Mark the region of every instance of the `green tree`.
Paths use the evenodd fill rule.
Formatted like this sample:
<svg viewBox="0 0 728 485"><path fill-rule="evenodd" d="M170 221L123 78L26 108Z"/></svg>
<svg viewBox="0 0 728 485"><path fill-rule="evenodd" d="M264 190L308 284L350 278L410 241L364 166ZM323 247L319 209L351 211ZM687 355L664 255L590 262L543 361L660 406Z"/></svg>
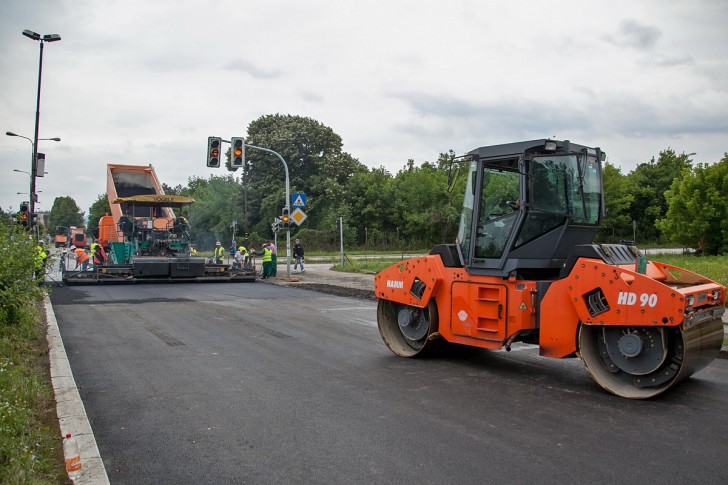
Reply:
<svg viewBox="0 0 728 485"><path fill-rule="evenodd" d="M629 211L634 200L634 195L630 193L630 188L627 176L623 175L620 169L607 162L604 167L603 172L603 187L606 215L599 233L600 240L607 241L615 241L626 238L631 239L632 235L632 216Z"/></svg>
<svg viewBox="0 0 728 485"><path fill-rule="evenodd" d="M383 247L388 244L387 235L396 232L396 221L394 201L395 195L392 175L382 167L369 171L362 171L355 174L348 180L347 189L351 210L356 216L356 220L348 221L351 227L356 231L358 241L370 245Z"/></svg>
<svg viewBox="0 0 728 485"><path fill-rule="evenodd" d="M308 199L307 226L314 228L329 225L328 221L344 196L343 187L351 176L360 171L366 171L366 167L349 154L342 151L343 141L332 129L313 119L297 116L276 114L263 116L248 126L246 143L275 151L281 155L288 165L292 192L306 192ZM244 200L253 231L264 232L274 217L280 214L280 209L286 204L285 197L276 196L275 200L264 201L276 194L282 194L281 190L284 186L285 174L282 164L276 156L260 150L246 149L246 164L243 171Z"/></svg>
<svg viewBox="0 0 728 485"><path fill-rule="evenodd" d="M685 169L683 177L675 181L666 195L669 208L665 217L658 221L658 227L669 240L688 247L696 247L700 253L714 255L728 252L728 153L715 165L699 164L693 169Z"/></svg>
<svg viewBox="0 0 728 485"><path fill-rule="evenodd" d="M196 202L189 208L189 220L192 231L192 239L204 249L214 246L216 240L220 240L224 245L232 239L232 223L234 219L241 219L242 215L242 188L238 181L231 175L225 176L212 176L203 183L198 180L190 181L196 189L187 195L194 198Z"/></svg>
<svg viewBox="0 0 728 485"><path fill-rule="evenodd" d="M396 211L400 218L400 230L406 246L414 247L430 246L434 244L454 241L460 208L455 205L448 188L448 174L429 162L425 162L419 167L414 166L414 162L410 159L405 167L396 175L394 181L395 192L397 196L395 203Z"/></svg>
<svg viewBox="0 0 728 485"><path fill-rule="evenodd" d="M95 202L89 207L89 218L87 230L87 233L93 235L98 230L100 218L107 214L111 214L110 204L109 206L108 198L106 194L100 194Z"/></svg>
<svg viewBox="0 0 728 485"><path fill-rule="evenodd" d="M630 219L637 221L637 232L639 241L656 241L660 235L655 222L662 218L667 211L667 202L665 196L665 192L670 189L674 180L681 177L684 169L691 167L691 162L686 154L677 155L671 148L660 152L657 162L654 158L648 163L642 163L628 176L629 182L629 191L634 198L630 208Z"/></svg>
<svg viewBox="0 0 728 485"><path fill-rule="evenodd" d="M57 226L65 227L67 228L72 226L79 227L84 227L84 214L79 207L73 198L69 196L62 196L55 199L49 215L50 226L53 232Z"/></svg>
<svg viewBox="0 0 728 485"><path fill-rule="evenodd" d="M167 195L186 195L182 193L186 189L180 184L176 185L178 186L172 187L170 186L165 183L162 183L162 188L163 192Z"/></svg>

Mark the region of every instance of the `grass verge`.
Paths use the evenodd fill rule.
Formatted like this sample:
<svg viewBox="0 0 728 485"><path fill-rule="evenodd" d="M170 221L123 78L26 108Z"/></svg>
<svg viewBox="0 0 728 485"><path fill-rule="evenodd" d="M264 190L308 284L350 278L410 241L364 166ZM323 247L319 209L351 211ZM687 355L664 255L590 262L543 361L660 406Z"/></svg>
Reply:
<svg viewBox="0 0 728 485"><path fill-rule="evenodd" d="M0 326L0 484L48 484L69 483L63 465L62 449L53 393L50 381L44 326L38 309L29 303L17 311L14 323Z"/></svg>
<svg viewBox="0 0 728 485"><path fill-rule="evenodd" d="M363 259L345 260L344 265L334 264L331 269L335 271L350 272L358 273L375 274L384 269L392 265L401 261L401 258L391 259Z"/></svg>

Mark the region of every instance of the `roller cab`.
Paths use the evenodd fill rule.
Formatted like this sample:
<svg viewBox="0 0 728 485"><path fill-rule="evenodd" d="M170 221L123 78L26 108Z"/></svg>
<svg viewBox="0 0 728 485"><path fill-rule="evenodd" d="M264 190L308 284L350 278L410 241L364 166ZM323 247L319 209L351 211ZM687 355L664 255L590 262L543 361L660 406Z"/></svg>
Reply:
<svg viewBox="0 0 728 485"><path fill-rule="evenodd" d="M592 243L604 215L601 164L605 156L599 148L589 148L566 141L538 140L479 148L463 157L470 166L457 243L437 246L428 255L398 263L375 276L375 292L379 300L377 315L379 330L386 345L399 357L423 356L440 343L448 342L490 349L508 348L516 341L538 344L542 356L561 358L579 355L595 381L605 390L627 398L648 398L659 394L709 364L719 352L723 336L722 316L727 292L722 285L689 271L646 259L630 244L596 245Z"/></svg>

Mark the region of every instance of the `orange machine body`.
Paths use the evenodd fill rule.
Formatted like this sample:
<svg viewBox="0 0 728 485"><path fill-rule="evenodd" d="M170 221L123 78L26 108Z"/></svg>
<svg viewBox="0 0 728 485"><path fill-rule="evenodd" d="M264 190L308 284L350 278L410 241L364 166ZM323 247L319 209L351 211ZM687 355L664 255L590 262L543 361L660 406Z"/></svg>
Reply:
<svg viewBox="0 0 728 485"><path fill-rule="evenodd" d="M577 337L579 325L638 326L688 326L716 310L722 312L726 297L725 287L692 272L662 263L648 262L645 274L636 273L636 265L609 265L600 260L580 258L566 277L552 281L542 282L470 274L463 268L445 268L439 255L428 255L401 262L375 275L375 293L377 298L425 309L433 299L437 305L438 323L437 334L449 342L490 349L500 349L530 332L539 345L541 355L553 357L567 357L577 352ZM597 295L601 303L598 314L594 315L593 295Z"/></svg>

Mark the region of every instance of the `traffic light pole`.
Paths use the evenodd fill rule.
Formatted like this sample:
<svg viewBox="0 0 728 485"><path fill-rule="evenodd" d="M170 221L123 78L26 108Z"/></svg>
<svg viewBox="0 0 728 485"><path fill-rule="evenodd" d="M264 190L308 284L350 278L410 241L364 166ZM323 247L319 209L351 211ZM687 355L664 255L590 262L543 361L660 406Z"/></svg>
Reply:
<svg viewBox="0 0 728 485"><path fill-rule="evenodd" d="M285 171L285 187L286 195L285 193L286 201L285 207L289 214L290 212L290 183L288 165L280 154L272 150L247 144L245 144L245 147L262 151L276 155L283 164ZM291 261L290 238L290 226L286 230L286 256L287 276L290 280L291 274Z"/></svg>

